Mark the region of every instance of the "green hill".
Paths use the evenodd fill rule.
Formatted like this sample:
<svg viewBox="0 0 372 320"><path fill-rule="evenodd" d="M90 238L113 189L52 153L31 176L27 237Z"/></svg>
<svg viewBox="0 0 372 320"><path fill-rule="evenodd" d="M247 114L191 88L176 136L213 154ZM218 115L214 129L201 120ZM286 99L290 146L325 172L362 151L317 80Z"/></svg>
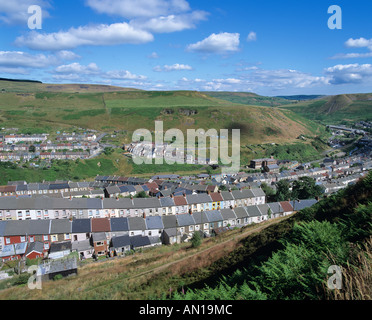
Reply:
<svg viewBox="0 0 372 320"><path fill-rule="evenodd" d="M235 103L244 104L248 105L261 106L274 107L284 105L291 103L288 98L282 97L271 97L261 96L254 93L246 92L205 92L207 95L223 100Z"/></svg>
<svg viewBox="0 0 372 320"><path fill-rule="evenodd" d="M299 114L310 120L316 120L328 124L332 124L353 122L362 120L367 121L372 120L372 94L343 94L340 95L324 97L314 100L301 102L289 105L282 105L281 107Z"/></svg>

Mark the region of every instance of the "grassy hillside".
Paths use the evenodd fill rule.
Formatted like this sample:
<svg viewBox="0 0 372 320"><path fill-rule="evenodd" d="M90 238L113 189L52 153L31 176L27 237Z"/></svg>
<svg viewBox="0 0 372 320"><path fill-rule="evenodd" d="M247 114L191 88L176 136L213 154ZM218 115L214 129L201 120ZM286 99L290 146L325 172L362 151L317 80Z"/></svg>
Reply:
<svg viewBox="0 0 372 320"><path fill-rule="evenodd" d="M292 102L284 97L271 97L261 96L254 93L246 92L205 92L207 95L223 100L235 103L250 105L259 106L264 106L273 107L288 104Z"/></svg>
<svg viewBox="0 0 372 320"><path fill-rule="evenodd" d="M281 107L299 114L310 120L320 121L327 124L343 123L346 124L350 122L360 121L361 120L368 121L372 120L372 94L342 94L344 95L339 95L327 97L323 97L319 99L297 103Z"/></svg>
<svg viewBox="0 0 372 320"><path fill-rule="evenodd" d="M289 146L296 143L296 152L287 151L287 158L307 161L317 157L321 150L314 146L311 139L304 141L296 140L301 134L312 138L325 135L325 128L289 110L270 107L251 106L227 101L214 97L202 92L186 91L149 91L131 90L123 88L117 90L113 87L86 85L53 85L29 82L0 81L0 85L7 86L0 94L0 127L10 128L17 127L20 133L46 133L54 134L58 131L70 131L77 127L93 129L106 132L125 131L125 135L120 141L116 141L117 145L131 142L133 131L143 128L153 131L156 119L164 122L164 131L174 127L183 131L186 140L187 129L237 129L241 129L241 162L244 166L251 158L280 154L271 144L279 144ZM68 171L64 170L52 175L39 169L34 174L24 169L24 178L61 176L63 172L69 177L88 177L78 173L71 167ZM123 164L112 174L139 174L146 173L133 167L120 155ZM22 173L7 170L2 179L20 177ZM183 167L182 172L199 172L200 168ZM249 148L245 146L268 144L271 148ZM177 168L165 166L160 169L166 172L174 172ZM290 146L288 150L295 150Z"/></svg>
<svg viewBox="0 0 372 320"><path fill-rule="evenodd" d="M128 91L138 91L138 89L130 88L126 88L106 85L86 84L46 84L36 81L29 81L0 79L0 92L60 92L74 93L79 92L79 93L98 92Z"/></svg>

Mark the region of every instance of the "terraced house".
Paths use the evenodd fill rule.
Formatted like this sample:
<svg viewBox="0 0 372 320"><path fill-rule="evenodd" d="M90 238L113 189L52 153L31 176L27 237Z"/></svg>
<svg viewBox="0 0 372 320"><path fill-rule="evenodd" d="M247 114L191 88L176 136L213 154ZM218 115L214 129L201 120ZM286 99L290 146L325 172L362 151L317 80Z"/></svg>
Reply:
<svg viewBox="0 0 372 320"><path fill-rule="evenodd" d="M8 220L0 221L0 258L4 261L26 257L31 258L43 257L56 258L63 256L72 251L77 251L81 259L111 254L122 255L132 249L150 247L162 244L171 244L189 241L195 232L199 232L206 237L234 227L241 227L254 223L258 223L281 216L284 216L315 204L318 200L313 199L291 202L280 202L216 210L199 211L179 214L149 216L89 218L29 220Z"/></svg>
<svg viewBox="0 0 372 320"><path fill-rule="evenodd" d="M242 190L226 191L219 193L205 193L177 196L146 198L70 198L38 197L34 198L26 197L6 197L0 198L0 220L33 220L56 219L112 218L115 217L135 217L152 216L173 215L185 213L234 208L241 206L257 205L265 203L265 193L260 189L244 189Z"/></svg>

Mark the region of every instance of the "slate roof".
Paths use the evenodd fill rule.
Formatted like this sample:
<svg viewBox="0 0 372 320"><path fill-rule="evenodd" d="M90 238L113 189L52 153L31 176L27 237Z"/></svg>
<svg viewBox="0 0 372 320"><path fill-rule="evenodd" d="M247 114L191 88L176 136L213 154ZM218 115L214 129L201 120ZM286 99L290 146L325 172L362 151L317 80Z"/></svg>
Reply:
<svg viewBox="0 0 372 320"><path fill-rule="evenodd" d="M221 212L221 214L223 218L223 220L236 219L236 216L233 210L231 209L222 209Z"/></svg>
<svg viewBox="0 0 372 320"><path fill-rule="evenodd" d="M205 212L195 212L192 214L196 224L207 223L209 223L209 220Z"/></svg>
<svg viewBox="0 0 372 320"><path fill-rule="evenodd" d="M248 206L246 207L245 207L249 216L250 217L254 217L261 216L261 212L259 210L257 206Z"/></svg>
<svg viewBox="0 0 372 320"><path fill-rule="evenodd" d="M164 198L160 198L160 202L162 207L170 207L175 206L175 203L173 198L169 197L162 197Z"/></svg>
<svg viewBox="0 0 372 320"><path fill-rule="evenodd" d="M120 217L118 218L111 218L110 221L111 227L111 231L129 231L128 220L128 218L124 217Z"/></svg>
<svg viewBox="0 0 372 320"><path fill-rule="evenodd" d="M238 207L233 209L237 218L241 219L243 218L247 218L248 216L248 214L244 207Z"/></svg>
<svg viewBox="0 0 372 320"><path fill-rule="evenodd" d="M279 202L273 202L275 203L270 203L268 204L273 214L282 213L283 213L283 209L280 204Z"/></svg>
<svg viewBox="0 0 372 320"><path fill-rule="evenodd" d="M89 239L85 239L87 240L77 241L73 241L72 244L72 250L81 251L83 251L93 249L93 247Z"/></svg>
<svg viewBox="0 0 372 320"><path fill-rule="evenodd" d="M129 217L128 220L129 229L130 231L137 230L146 230L146 224L144 219L140 217Z"/></svg>
<svg viewBox="0 0 372 320"><path fill-rule="evenodd" d="M234 198L232 194L232 192L226 191L221 191L221 194L224 201L229 201L234 200Z"/></svg>
<svg viewBox="0 0 372 320"><path fill-rule="evenodd" d="M71 250L72 248L72 243L70 241L67 241L63 242L51 243L50 250L49 248L49 253L58 252L67 250Z"/></svg>
<svg viewBox="0 0 372 320"><path fill-rule="evenodd" d="M163 226L164 224L164 229L175 228L178 226L177 219L177 217L173 215L171 216L162 216Z"/></svg>
<svg viewBox="0 0 372 320"><path fill-rule="evenodd" d="M176 216L177 220L178 226L183 227L193 225L195 225L195 221L192 215L188 214L181 214Z"/></svg>
<svg viewBox="0 0 372 320"><path fill-rule="evenodd" d="M71 233L71 229L72 225L71 221L66 219L53 219L52 221L51 219L50 234L56 234Z"/></svg>
<svg viewBox="0 0 372 320"><path fill-rule="evenodd" d="M33 242L29 243L29 244L25 253L27 257L27 255L34 251L39 253L43 253L44 248L44 244L42 242L36 241L37 242Z"/></svg>
<svg viewBox="0 0 372 320"><path fill-rule="evenodd" d="M294 202L294 210L297 211L301 210L305 208L310 207L316 203L317 203L317 200L313 199L309 199L305 200L298 200Z"/></svg>
<svg viewBox="0 0 372 320"><path fill-rule="evenodd" d="M260 204L262 205L257 205L257 206L259 209L262 215L268 215L268 211L270 207L266 204Z"/></svg>
<svg viewBox="0 0 372 320"><path fill-rule="evenodd" d="M131 244L131 240L129 236L127 235L123 235L125 236L121 236L113 237L111 240L112 247L117 248L128 246L132 245Z"/></svg>
<svg viewBox="0 0 372 320"><path fill-rule="evenodd" d="M89 233L92 231L91 228L91 220L89 219L74 219L72 222L72 233Z"/></svg>
<svg viewBox="0 0 372 320"><path fill-rule="evenodd" d="M28 227L30 220L10 220L12 221L7 221L4 232L4 236L24 236L28 234Z"/></svg>
<svg viewBox="0 0 372 320"><path fill-rule="evenodd" d="M31 235L46 235L50 233L50 230L51 220L29 220L28 225L28 234Z"/></svg>
<svg viewBox="0 0 372 320"><path fill-rule="evenodd" d="M92 234L92 236L93 242L102 241L103 241L107 240L106 233L104 232L96 232Z"/></svg>
<svg viewBox="0 0 372 320"><path fill-rule="evenodd" d="M130 240L132 247L136 248L141 247L152 245L151 244L149 237L145 236L138 235L140 236L136 236L130 237Z"/></svg>
<svg viewBox="0 0 372 320"><path fill-rule="evenodd" d="M205 213L207 217L209 222L215 222L222 221L224 220L222 215L221 212L223 210L213 210L211 211L206 211Z"/></svg>
<svg viewBox="0 0 372 320"><path fill-rule="evenodd" d="M147 230L161 229L165 229L164 228L163 222L161 216L148 216L150 217L146 217L145 222L146 222Z"/></svg>

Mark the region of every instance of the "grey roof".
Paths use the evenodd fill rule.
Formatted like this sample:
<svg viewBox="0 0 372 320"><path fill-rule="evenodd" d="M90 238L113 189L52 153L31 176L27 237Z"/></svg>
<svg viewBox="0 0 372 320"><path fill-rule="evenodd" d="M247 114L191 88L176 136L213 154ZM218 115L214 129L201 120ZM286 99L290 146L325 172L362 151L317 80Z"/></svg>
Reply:
<svg viewBox="0 0 372 320"><path fill-rule="evenodd" d="M89 239L85 239L87 240L77 241L72 242L72 248L73 252L75 250L79 252L79 251L83 251L93 249L93 248Z"/></svg>
<svg viewBox="0 0 372 320"><path fill-rule="evenodd" d="M187 203L189 204L193 204L208 203L212 202L212 201L211 197L208 194L204 193L200 193L202 194L198 194L186 195Z"/></svg>
<svg viewBox="0 0 372 320"><path fill-rule="evenodd" d="M148 230L157 229L164 229L164 227L163 222L161 216L148 216L150 217L146 217L145 221Z"/></svg>
<svg viewBox="0 0 372 320"><path fill-rule="evenodd" d="M28 225L28 234L31 235L45 235L49 234L50 228L51 220L29 220Z"/></svg>
<svg viewBox="0 0 372 320"><path fill-rule="evenodd" d="M285 212L284 211L279 202L276 202L272 203L268 203L269 206L273 214L281 213Z"/></svg>
<svg viewBox="0 0 372 320"><path fill-rule="evenodd" d="M41 242L38 241L34 242L30 242L28 246L25 254L27 255L33 251L35 251L41 253L43 252L44 248L44 244Z"/></svg>
<svg viewBox="0 0 372 320"><path fill-rule="evenodd" d="M61 242L51 243L51 244L50 248L49 253L58 252L67 250L71 250L72 246L72 243L69 241L64 241L66 242Z"/></svg>
<svg viewBox="0 0 372 320"><path fill-rule="evenodd" d="M102 200L102 203L103 209L130 209L134 208L133 201L132 199L128 198L121 198L117 199L111 198L106 198Z"/></svg>
<svg viewBox="0 0 372 320"><path fill-rule="evenodd" d="M107 237L105 232L96 232L92 234L93 243L94 242L107 240Z"/></svg>
<svg viewBox="0 0 372 320"><path fill-rule="evenodd" d="M71 227L72 225L70 220L64 219L52 219L51 222L50 233L53 234L71 233Z"/></svg>
<svg viewBox="0 0 372 320"><path fill-rule="evenodd" d="M177 229L178 228L166 228L168 229L164 229L164 233L166 233L169 237L173 237L181 234L180 233Z"/></svg>
<svg viewBox="0 0 372 320"><path fill-rule="evenodd" d="M195 225L195 221L192 215L188 214L178 214L180 215L176 215L178 226L182 227L186 226Z"/></svg>
<svg viewBox="0 0 372 320"><path fill-rule="evenodd" d="M20 243L8 245L4 246L2 251L0 253L0 257L4 257L14 255L20 254L24 254L26 252L27 244L25 241L24 243Z"/></svg>
<svg viewBox="0 0 372 320"><path fill-rule="evenodd" d="M125 235L121 236L114 237L111 239L111 243L113 248L118 248L128 246L132 245L131 244L131 240L129 236L128 235Z"/></svg>
<svg viewBox="0 0 372 320"><path fill-rule="evenodd" d="M221 191L222 199L223 197L224 201L227 201L234 200L234 198L232 194L232 192L226 191Z"/></svg>
<svg viewBox="0 0 372 320"><path fill-rule="evenodd" d="M236 219L236 216L233 210L231 209L222 209L221 212L221 214L223 218L223 220Z"/></svg>
<svg viewBox="0 0 372 320"><path fill-rule="evenodd" d="M192 214L196 224L209 223L209 221L208 217L205 212L195 212Z"/></svg>
<svg viewBox="0 0 372 320"><path fill-rule="evenodd" d="M132 247L136 248L141 247L148 246L152 244L147 236L143 236L139 235L140 236L136 236L130 237L130 239Z"/></svg>
<svg viewBox="0 0 372 320"><path fill-rule="evenodd" d="M129 229L130 231L137 230L146 230L146 224L144 219L140 217L129 217L128 220Z"/></svg>
<svg viewBox="0 0 372 320"><path fill-rule="evenodd" d="M298 200L294 202L294 210L297 211L301 210L307 207L310 207L316 203L317 203L317 200L313 199L310 199L306 200ZM293 203L292 201L291 203Z"/></svg>
<svg viewBox="0 0 372 320"><path fill-rule="evenodd" d="M170 207L175 206L174 199L170 197L162 197L164 198L160 198L160 202L162 207Z"/></svg>
<svg viewBox="0 0 372 320"><path fill-rule="evenodd" d="M0 221L0 237L4 236L5 229L6 227L7 221Z"/></svg>
<svg viewBox="0 0 372 320"><path fill-rule="evenodd" d="M176 228L178 226L177 217L173 215L171 216L162 216L162 218L163 224L165 229L174 228Z"/></svg>
<svg viewBox="0 0 372 320"><path fill-rule="evenodd" d="M223 210L212 210L210 211L206 211L205 213L207 217L209 222L215 222L222 221L224 220L222 215L221 212Z"/></svg>
<svg viewBox="0 0 372 320"><path fill-rule="evenodd" d="M161 201L157 198L135 198L134 200L133 198L134 208L157 208L161 207L160 202Z"/></svg>
<svg viewBox="0 0 372 320"><path fill-rule="evenodd" d="M264 191L260 188L254 188L250 190L253 192L253 193L255 197L264 197L265 195Z"/></svg>
<svg viewBox="0 0 372 320"><path fill-rule="evenodd" d="M251 217L261 216L261 212L259 210L257 206L248 206L246 207L245 207L250 218Z"/></svg>
<svg viewBox="0 0 372 320"><path fill-rule="evenodd" d="M76 219L72 221L72 225L71 232L74 233L90 233L91 231L91 220L89 219Z"/></svg>
<svg viewBox="0 0 372 320"><path fill-rule="evenodd" d="M28 227L30 220L13 220L11 221L7 221L7 223L4 232L4 236L24 236L28 234Z"/></svg>
<svg viewBox="0 0 372 320"><path fill-rule="evenodd" d="M111 218L110 221L111 227L111 231L129 231L128 220L129 219L125 217L121 217L119 218Z"/></svg>
<svg viewBox="0 0 372 320"><path fill-rule="evenodd" d="M260 204L262 205L257 205L257 206L259 209L262 215L268 215L268 211L270 207L266 204Z"/></svg>
<svg viewBox="0 0 372 320"><path fill-rule="evenodd" d="M244 207L238 207L233 209L235 213L237 218L241 219L243 218L247 218L248 216L248 214Z"/></svg>

